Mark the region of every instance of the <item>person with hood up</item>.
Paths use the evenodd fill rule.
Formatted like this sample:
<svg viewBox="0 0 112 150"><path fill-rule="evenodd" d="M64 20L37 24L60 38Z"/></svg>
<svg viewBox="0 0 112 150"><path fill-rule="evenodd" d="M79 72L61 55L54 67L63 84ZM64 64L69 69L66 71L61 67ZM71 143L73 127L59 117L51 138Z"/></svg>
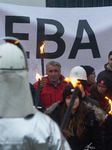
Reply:
<svg viewBox="0 0 112 150"><path fill-rule="evenodd" d="M74 104L72 108L70 117L67 123L66 127L64 131L62 131L63 133L70 145L72 150L82 150L92 148L98 150L105 150L105 142L103 136L104 138L104 132L103 128L99 126L99 123L102 122L105 115L105 114L101 109L91 105L90 103L87 103L82 100L82 94L80 90L75 100ZM66 85L64 90L62 94L63 98L63 101L55 103L50 107L46 109L45 113L50 116L53 120L57 122L60 127L61 127L62 122L66 112L71 100L74 88L73 87L70 83L69 85Z"/></svg>
<svg viewBox="0 0 112 150"><path fill-rule="evenodd" d="M0 149L3 150L58 150L70 150L70 148L67 142L62 135L56 123L47 116L44 114L38 111L37 109L33 108L33 101L31 95L29 83L28 78L28 65L26 55L23 47L18 39L10 37L7 37L2 39L8 42L0 45L0 100Z"/></svg>

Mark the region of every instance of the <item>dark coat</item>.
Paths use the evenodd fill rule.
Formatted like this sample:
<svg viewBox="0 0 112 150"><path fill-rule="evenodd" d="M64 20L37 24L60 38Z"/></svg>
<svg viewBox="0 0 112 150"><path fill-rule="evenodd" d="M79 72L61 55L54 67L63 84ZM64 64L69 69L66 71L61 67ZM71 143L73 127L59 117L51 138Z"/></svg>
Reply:
<svg viewBox="0 0 112 150"><path fill-rule="evenodd" d="M75 127L74 130L74 136L70 136L72 137L68 138L68 141L72 149L73 150L84 150L84 148L92 142L93 146L97 149L95 150L105 150L105 138L104 133L105 135L104 129L101 125L101 128L98 123L99 120L101 122L103 120L104 114L102 110L101 109L94 106L91 106L91 104L87 103L84 102L85 106L89 108L89 111L85 116L84 131L84 135L82 139L78 139L78 138L75 132ZM45 113L49 115L53 120L57 122L59 126L61 126L60 122L60 118L59 113L62 107L63 103L64 102L57 102L46 110ZM69 116L72 117L77 117L76 113L75 115Z"/></svg>
<svg viewBox="0 0 112 150"><path fill-rule="evenodd" d="M92 86L91 89L90 93L92 93L88 96L94 98L98 101L99 101L100 104L102 109L103 109L107 114L109 110L110 112L110 106L109 102L105 99L105 96L110 97L108 98L112 99L112 95L111 91L108 91L104 94L106 95L100 95L102 94L98 93L97 88L97 84L96 84ZM105 127L105 133L107 141L106 139L107 142L106 143L106 150L112 150L112 115L109 114L105 121L104 125Z"/></svg>
<svg viewBox="0 0 112 150"><path fill-rule="evenodd" d="M33 101L33 105L35 106L36 102L36 93L37 95L35 87L30 83L30 88ZM44 110L42 102L39 96L38 106L38 110L42 112L44 112Z"/></svg>
<svg viewBox="0 0 112 150"><path fill-rule="evenodd" d="M106 150L112 150L112 115L109 114L106 120L105 121L105 127L107 140L105 141L107 141L106 146Z"/></svg>
<svg viewBox="0 0 112 150"><path fill-rule="evenodd" d="M82 99L84 102L89 103L93 106L100 107L100 105L99 103L96 99L89 97L88 98L86 94Z"/></svg>

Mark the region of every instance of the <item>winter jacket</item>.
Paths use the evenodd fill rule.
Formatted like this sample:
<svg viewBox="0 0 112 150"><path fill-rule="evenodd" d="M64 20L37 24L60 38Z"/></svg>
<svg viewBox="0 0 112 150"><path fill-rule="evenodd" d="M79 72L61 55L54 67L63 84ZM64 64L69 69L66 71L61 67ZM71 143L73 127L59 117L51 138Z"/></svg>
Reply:
<svg viewBox="0 0 112 150"><path fill-rule="evenodd" d="M105 141L107 141L106 144L106 150L112 150L112 115L108 114L108 116L105 121L105 127L107 140Z"/></svg>
<svg viewBox="0 0 112 150"><path fill-rule="evenodd" d="M101 71L98 75L97 78L97 82L101 77L105 76L108 77L112 82L112 70L111 70L107 67L108 63L104 65L105 70Z"/></svg>
<svg viewBox="0 0 112 150"><path fill-rule="evenodd" d="M54 103L58 101L62 101L62 93L64 89L64 87L68 84L65 80L64 82L64 77L61 75L59 79L60 81L60 82L56 87L52 84L50 82L47 77L46 80L46 86L40 90L40 96L43 104L44 110L50 106ZM37 87L37 81L34 85L33 83L34 87Z"/></svg>
<svg viewBox="0 0 112 150"><path fill-rule="evenodd" d="M108 98L112 99L112 93L109 91L108 91L103 95L102 96L99 92L98 94L97 88L97 84L96 84L92 86L91 89L91 94L88 96L94 98L98 101L99 101L100 104L102 109L107 113L109 112L111 107L110 106L109 102L105 99L105 96L110 97ZM105 130L106 142L107 140L106 145L106 150L112 150L112 115L108 114L108 115L104 123Z"/></svg>
<svg viewBox="0 0 112 150"><path fill-rule="evenodd" d="M85 106L89 108L89 112L85 115L84 132L84 134L82 138L80 139L77 137L76 132L74 127L74 135L67 139L69 144L70 144L72 150L85 150L83 149L89 147L89 145L96 148L96 150L105 150L105 133L104 128L103 126L99 126L99 122L102 122L104 117L104 113L101 109L96 107L97 106L93 106L89 103L84 102ZM46 109L45 113L49 115L53 120L57 122L60 127L60 118L59 113L62 107L63 103L64 102L59 102L52 105L52 106ZM72 117L78 117L77 114L73 114L75 115L69 116Z"/></svg>

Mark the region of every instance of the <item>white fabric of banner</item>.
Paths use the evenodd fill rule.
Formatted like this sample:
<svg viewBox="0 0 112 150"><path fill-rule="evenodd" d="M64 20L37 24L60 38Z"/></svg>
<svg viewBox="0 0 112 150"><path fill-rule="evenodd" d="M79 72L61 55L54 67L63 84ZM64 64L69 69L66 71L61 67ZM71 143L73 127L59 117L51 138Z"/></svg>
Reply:
<svg viewBox="0 0 112 150"><path fill-rule="evenodd" d="M44 71L46 63L52 60L57 61L62 65L62 74L66 77L68 77L71 69L78 65L89 65L95 68L96 75L102 70L104 70L104 66L108 61L108 54L112 49L112 7L107 7L85 8L47 8L39 7L23 6L8 4L0 3L0 37L9 36L14 36L17 38L18 32L21 36L21 34L25 34L28 38L19 38L23 45L26 51L29 52L29 57L28 61L29 67L29 81L32 83L36 82L35 76L36 74L36 68L39 74L41 74L41 62L40 58L36 58L37 46L37 42L41 37L40 33L41 33L39 28L42 23L44 29L42 38L45 38L44 43L45 41L45 47L44 52L50 55L49 58L44 58ZM18 20L18 17L22 18L22 21ZM55 34L57 35L55 38Z"/></svg>

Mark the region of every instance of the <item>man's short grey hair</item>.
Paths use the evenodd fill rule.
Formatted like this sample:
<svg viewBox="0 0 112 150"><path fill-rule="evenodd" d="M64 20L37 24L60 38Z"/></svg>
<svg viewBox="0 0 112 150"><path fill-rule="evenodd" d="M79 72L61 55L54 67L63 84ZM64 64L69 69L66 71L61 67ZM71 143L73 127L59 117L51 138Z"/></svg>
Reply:
<svg viewBox="0 0 112 150"><path fill-rule="evenodd" d="M61 67L60 63L59 63L55 61L51 61L47 63L46 66L46 70L47 70L49 65L56 66L58 66L60 69L61 71Z"/></svg>

